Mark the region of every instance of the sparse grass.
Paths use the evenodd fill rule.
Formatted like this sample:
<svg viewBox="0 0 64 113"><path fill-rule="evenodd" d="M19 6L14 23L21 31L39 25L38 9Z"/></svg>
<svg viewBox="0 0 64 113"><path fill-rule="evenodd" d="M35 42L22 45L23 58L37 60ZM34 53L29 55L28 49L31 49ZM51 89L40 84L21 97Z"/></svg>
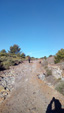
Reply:
<svg viewBox="0 0 64 113"><path fill-rule="evenodd" d="M56 87L55 89L60 92L60 93L64 95L64 81L61 81Z"/></svg>
<svg viewBox="0 0 64 113"><path fill-rule="evenodd" d="M10 66L13 66L20 63L23 59L22 58L17 56L18 55L10 55L10 53L7 57L5 56L0 56L1 65L0 68L4 67L2 68L5 69L9 69Z"/></svg>
<svg viewBox="0 0 64 113"><path fill-rule="evenodd" d="M13 66L14 65L14 61L12 60L8 60L2 63L4 68L7 69L9 69L9 66Z"/></svg>
<svg viewBox="0 0 64 113"><path fill-rule="evenodd" d="M3 48L0 52L0 71L5 69L9 69L10 66L18 65L20 63L27 58L26 57L26 56L23 52L22 54L20 50L22 49L20 48L19 47L17 44L12 45L14 46L10 46L10 50L8 50L8 52L4 49Z"/></svg>
<svg viewBox="0 0 64 113"><path fill-rule="evenodd" d="M48 76L52 75L52 70L47 68L46 71L46 75Z"/></svg>
<svg viewBox="0 0 64 113"><path fill-rule="evenodd" d="M46 76L52 75L52 70L48 68L48 61L44 60L43 59L42 65L46 71Z"/></svg>
<svg viewBox="0 0 64 113"><path fill-rule="evenodd" d="M58 62L64 61L64 49L62 49L58 51L55 56L55 61L54 62L56 63L60 63Z"/></svg>
<svg viewBox="0 0 64 113"><path fill-rule="evenodd" d="M60 79L59 77L57 81L61 81L61 77Z"/></svg>

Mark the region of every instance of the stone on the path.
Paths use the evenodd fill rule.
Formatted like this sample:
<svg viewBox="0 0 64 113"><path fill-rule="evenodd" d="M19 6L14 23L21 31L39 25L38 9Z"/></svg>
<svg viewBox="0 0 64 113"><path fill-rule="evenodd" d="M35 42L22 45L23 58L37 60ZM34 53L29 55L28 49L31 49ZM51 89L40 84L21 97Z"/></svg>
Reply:
<svg viewBox="0 0 64 113"><path fill-rule="evenodd" d="M37 75L39 79L44 80L45 79L45 75L43 74L39 74L41 75Z"/></svg>

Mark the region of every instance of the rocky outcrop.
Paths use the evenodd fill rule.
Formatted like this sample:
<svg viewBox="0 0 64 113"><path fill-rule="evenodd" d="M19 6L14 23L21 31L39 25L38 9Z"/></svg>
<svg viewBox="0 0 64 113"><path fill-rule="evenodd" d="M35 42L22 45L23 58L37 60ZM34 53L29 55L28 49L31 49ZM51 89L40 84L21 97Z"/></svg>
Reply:
<svg viewBox="0 0 64 113"><path fill-rule="evenodd" d="M37 75L38 77L38 79L44 80L45 78L45 74L41 74Z"/></svg>
<svg viewBox="0 0 64 113"><path fill-rule="evenodd" d="M55 78L60 79L58 78L62 78L62 69L61 71L60 66L53 65L49 65L48 63L48 68L52 70L52 74Z"/></svg>
<svg viewBox="0 0 64 113"><path fill-rule="evenodd" d="M12 73L12 71L7 71L9 72L5 71L0 75L0 103L3 102L4 98L5 100L8 94L9 96L10 91L12 91L15 80L14 76L10 73ZM3 75L3 73L4 73L4 74Z"/></svg>

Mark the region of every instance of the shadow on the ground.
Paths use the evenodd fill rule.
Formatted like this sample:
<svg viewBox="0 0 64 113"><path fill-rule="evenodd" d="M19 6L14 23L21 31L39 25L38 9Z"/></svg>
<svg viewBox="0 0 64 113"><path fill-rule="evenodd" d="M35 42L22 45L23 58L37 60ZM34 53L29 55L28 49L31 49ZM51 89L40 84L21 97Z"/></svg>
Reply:
<svg viewBox="0 0 64 113"><path fill-rule="evenodd" d="M0 71L2 71L7 70L3 67L0 67Z"/></svg>
<svg viewBox="0 0 64 113"><path fill-rule="evenodd" d="M50 103L47 108L46 113L64 113L64 109L62 109L62 106L59 100L54 98L55 97L53 97ZM52 105L54 102L54 109L52 109Z"/></svg>
<svg viewBox="0 0 64 113"><path fill-rule="evenodd" d="M29 63L33 63L31 60Z"/></svg>

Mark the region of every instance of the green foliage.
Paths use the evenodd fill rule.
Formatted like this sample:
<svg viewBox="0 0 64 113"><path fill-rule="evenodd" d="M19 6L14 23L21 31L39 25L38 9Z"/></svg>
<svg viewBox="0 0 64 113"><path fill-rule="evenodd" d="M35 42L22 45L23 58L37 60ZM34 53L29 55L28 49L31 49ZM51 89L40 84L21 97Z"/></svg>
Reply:
<svg viewBox="0 0 64 113"><path fill-rule="evenodd" d="M6 50L4 49L0 51L0 56L7 56Z"/></svg>
<svg viewBox="0 0 64 113"><path fill-rule="evenodd" d="M0 71L3 67L3 69L9 69L10 66L18 65L22 60L22 58L17 56L17 55L10 54L12 55L8 54L7 58L6 56L0 56L0 58L1 64L0 62L1 66L0 64Z"/></svg>
<svg viewBox="0 0 64 113"><path fill-rule="evenodd" d="M30 57L28 54L27 57Z"/></svg>
<svg viewBox="0 0 64 113"><path fill-rule="evenodd" d="M31 60L35 60L35 57L31 57Z"/></svg>
<svg viewBox="0 0 64 113"><path fill-rule="evenodd" d="M9 53L18 54L20 52L21 48L19 48L19 46L15 44L16 45L11 46L10 49Z"/></svg>
<svg viewBox="0 0 64 113"><path fill-rule="evenodd" d="M30 56L28 55L27 55L25 58L26 58L27 61Z"/></svg>
<svg viewBox="0 0 64 113"><path fill-rule="evenodd" d="M3 66L5 69L9 69L9 67L14 65L14 61L12 60L8 60L4 62L3 61Z"/></svg>
<svg viewBox="0 0 64 113"><path fill-rule="evenodd" d="M0 51L2 53L6 53L6 50L4 49Z"/></svg>
<svg viewBox="0 0 64 113"><path fill-rule="evenodd" d="M22 60L18 57L14 58L15 57L7 57L7 59L5 58L6 59L2 61L2 64L5 69L9 69L10 66L18 65Z"/></svg>
<svg viewBox="0 0 64 113"><path fill-rule="evenodd" d="M49 55L49 57L52 57L52 55Z"/></svg>
<svg viewBox="0 0 64 113"><path fill-rule="evenodd" d="M52 70L47 68L46 70L46 74L47 76L52 75Z"/></svg>
<svg viewBox="0 0 64 113"><path fill-rule="evenodd" d="M25 59L25 54L23 52L21 55L20 50L21 50L18 45L14 44L16 45L14 45L10 47L10 51L7 53L5 49L1 50L0 53L0 71L5 69L9 69L10 66L18 65L20 63Z"/></svg>
<svg viewBox="0 0 64 113"><path fill-rule="evenodd" d="M44 59L44 57L39 58L42 59Z"/></svg>
<svg viewBox="0 0 64 113"><path fill-rule="evenodd" d="M0 52L0 56L6 56L7 58L8 54L6 53L5 53Z"/></svg>
<svg viewBox="0 0 64 113"><path fill-rule="evenodd" d="M3 66L2 62L0 60L0 71L5 69Z"/></svg>
<svg viewBox="0 0 64 113"><path fill-rule="evenodd" d="M56 54L55 59L55 63L57 63L61 61L62 60L64 60L64 49L59 50Z"/></svg>
<svg viewBox="0 0 64 113"><path fill-rule="evenodd" d="M45 56L40 58L41 59L45 59L46 61L47 57Z"/></svg>
<svg viewBox="0 0 64 113"><path fill-rule="evenodd" d="M22 58L25 58L26 55L23 53L20 55Z"/></svg>
<svg viewBox="0 0 64 113"><path fill-rule="evenodd" d="M47 57L46 56L43 57L46 61Z"/></svg>
<svg viewBox="0 0 64 113"><path fill-rule="evenodd" d="M17 57L21 57L21 54L19 53L18 52Z"/></svg>
<svg viewBox="0 0 64 113"><path fill-rule="evenodd" d="M60 92L60 93L64 95L64 82L61 81L56 87L55 89Z"/></svg>

